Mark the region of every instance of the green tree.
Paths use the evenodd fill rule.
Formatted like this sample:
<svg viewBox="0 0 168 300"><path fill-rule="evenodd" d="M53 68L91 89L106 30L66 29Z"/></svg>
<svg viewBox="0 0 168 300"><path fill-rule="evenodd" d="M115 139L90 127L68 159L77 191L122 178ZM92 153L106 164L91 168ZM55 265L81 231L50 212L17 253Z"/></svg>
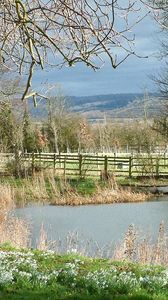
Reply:
<svg viewBox="0 0 168 300"><path fill-rule="evenodd" d="M68 101L61 91L58 90L57 95L54 97L50 97L48 101L48 120L46 124L45 125L45 131L47 136L48 146L50 151L57 152L63 151L64 152L68 150L68 149L73 150L77 150L79 145L79 135L78 135L80 124L81 118L77 115L75 115L69 111L68 105L67 103Z"/></svg>
<svg viewBox="0 0 168 300"><path fill-rule="evenodd" d="M24 152L33 152L35 149L35 136L32 123L30 116L26 107L25 106L25 110L23 116L23 140L22 145L23 143L23 148Z"/></svg>
<svg viewBox="0 0 168 300"><path fill-rule="evenodd" d="M18 132L19 124L16 119L12 110L12 106L10 102L1 102L0 105L0 127L1 145L1 149L3 149L8 152L13 152L15 148L17 141L18 143L18 137L17 139L16 133L16 131L18 136Z"/></svg>

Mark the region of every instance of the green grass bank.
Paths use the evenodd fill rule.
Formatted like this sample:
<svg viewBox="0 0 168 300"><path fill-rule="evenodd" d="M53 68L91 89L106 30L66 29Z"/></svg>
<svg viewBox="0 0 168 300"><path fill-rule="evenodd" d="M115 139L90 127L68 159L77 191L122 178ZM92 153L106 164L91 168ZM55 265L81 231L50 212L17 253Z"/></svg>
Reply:
<svg viewBox="0 0 168 300"><path fill-rule="evenodd" d="M50 299L98 300L100 299L109 300L113 299L120 300L130 299L138 300L142 299L147 300L164 300L168 299L168 270L162 266L142 265L129 262L118 262L107 259L89 258L84 257L71 253L67 255L58 255L51 251L28 250L16 249L7 245L0 247L0 299L6 300L25 299L25 300Z"/></svg>

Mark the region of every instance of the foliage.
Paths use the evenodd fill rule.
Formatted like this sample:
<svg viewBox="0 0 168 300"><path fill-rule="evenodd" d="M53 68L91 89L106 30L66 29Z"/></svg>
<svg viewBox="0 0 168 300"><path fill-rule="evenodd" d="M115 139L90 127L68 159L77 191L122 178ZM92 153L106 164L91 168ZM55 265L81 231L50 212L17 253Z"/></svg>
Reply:
<svg viewBox="0 0 168 300"><path fill-rule="evenodd" d="M161 134L165 140L166 142L168 139L168 106L165 102L165 108L164 112L161 117L157 118L154 119L153 125L153 129Z"/></svg>
<svg viewBox="0 0 168 300"><path fill-rule="evenodd" d="M153 129L151 125L151 121L145 121L141 120L132 120L126 121L122 123L112 122L109 121L104 124L100 124L93 126L92 131L94 131L94 136L96 147L96 149L100 149L99 152L103 151L110 152L111 149L118 150L124 148L124 152L128 150L132 148L137 152L142 152L149 153L153 151L157 145L164 143L164 140L158 132Z"/></svg>
<svg viewBox="0 0 168 300"><path fill-rule="evenodd" d="M23 151L26 152L33 152L35 149L35 138L33 130L32 122L29 114L26 108L25 110L22 121L23 123L23 143L22 141L23 147Z"/></svg>
<svg viewBox="0 0 168 300"><path fill-rule="evenodd" d="M78 150L79 142L78 136L80 119L78 116L68 114L63 116L62 115L61 119L57 116L53 117L52 123L48 123L47 126L44 127L44 131L46 134L48 142L48 147L51 152L65 152L68 150L75 151L77 148Z"/></svg>
<svg viewBox="0 0 168 300"><path fill-rule="evenodd" d="M5 147L3 148L12 153L14 150L14 149L16 142L16 135L15 137L16 128L18 125L18 123L16 119L12 110L12 107L10 102L1 102L0 109L0 127L1 143L1 147Z"/></svg>
<svg viewBox="0 0 168 300"><path fill-rule="evenodd" d="M87 121L84 122L83 118L80 115L72 113L68 105L68 100L62 93L59 89L55 97L49 97L48 102L48 118L47 122L43 124L43 130L47 137L48 143L48 147L51 152L59 152L74 151L80 148L82 149L88 145L88 133L89 125Z"/></svg>
<svg viewBox="0 0 168 300"><path fill-rule="evenodd" d="M0 252L1 261L0 266L0 278L1 294L6 300L12 296L19 300L20 295L29 295L29 299L33 299L41 295L42 299L46 295L48 300L54 295L54 299L113 299L112 296L116 299L144 299L158 299L160 295L167 297L167 289L168 279L167 270L163 267L146 266L124 262L125 263L119 263L104 259L90 259L72 254L66 255L57 255L51 251L37 251L13 249L8 246L4 247L2 246Z"/></svg>

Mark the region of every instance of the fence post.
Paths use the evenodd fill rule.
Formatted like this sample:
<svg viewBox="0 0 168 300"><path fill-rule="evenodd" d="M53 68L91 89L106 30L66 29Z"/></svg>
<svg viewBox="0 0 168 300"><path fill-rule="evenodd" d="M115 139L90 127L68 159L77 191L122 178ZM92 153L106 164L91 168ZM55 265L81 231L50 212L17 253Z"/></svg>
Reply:
<svg viewBox="0 0 168 300"><path fill-rule="evenodd" d="M129 159L129 178L133 177L132 176L132 156L130 156Z"/></svg>
<svg viewBox="0 0 168 300"><path fill-rule="evenodd" d="M166 152L164 152L164 167L166 164Z"/></svg>
<svg viewBox="0 0 168 300"><path fill-rule="evenodd" d="M108 159L107 155L105 155L104 160L104 178L107 179L108 179Z"/></svg>
<svg viewBox="0 0 168 300"><path fill-rule="evenodd" d="M129 147L127 143L126 148L126 153L129 153Z"/></svg>
<svg viewBox="0 0 168 300"><path fill-rule="evenodd" d="M114 169L115 171L117 167L116 164L116 152L114 152Z"/></svg>
<svg viewBox="0 0 168 300"><path fill-rule="evenodd" d="M81 178L82 174L82 154L79 154L79 175Z"/></svg>
<svg viewBox="0 0 168 300"><path fill-rule="evenodd" d="M157 158L156 161L156 175L158 178L159 174L159 158Z"/></svg>
<svg viewBox="0 0 168 300"><path fill-rule="evenodd" d="M64 171L63 169L64 175L64 179L65 181L66 173L66 155L64 158Z"/></svg>
<svg viewBox="0 0 168 300"><path fill-rule="evenodd" d="M41 152L39 152L39 159L40 169L42 165L41 155Z"/></svg>
<svg viewBox="0 0 168 300"><path fill-rule="evenodd" d="M34 175L35 167L35 154L36 153L32 152L32 162L31 166L32 170L32 175Z"/></svg>
<svg viewBox="0 0 168 300"><path fill-rule="evenodd" d="M54 152L54 161L53 159L54 170L55 172L56 166L56 154Z"/></svg>
<svg viewBox="0 0 168 300"><path fill-rule="evenodd" d="M14 164L14 173L16 178L19 178L20 176L21 167L20 156L19 149L17 145L15 145L14 152L15 161Z"/></svg>

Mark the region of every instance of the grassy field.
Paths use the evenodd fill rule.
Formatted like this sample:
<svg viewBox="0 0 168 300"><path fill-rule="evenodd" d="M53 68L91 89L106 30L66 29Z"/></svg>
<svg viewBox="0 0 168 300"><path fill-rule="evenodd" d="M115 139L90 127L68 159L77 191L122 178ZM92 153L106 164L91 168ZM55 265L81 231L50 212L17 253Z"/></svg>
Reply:
<svg viewBox="0 0 168 300"><path fill-rule="evenodd" d="M10 299L14 300L17 299L33 300L42 299L74 299L89 300L93 299L97 300L102 299L108 300L113 299L120 300L129 299L164 300L168 299L168 272L166 268L162 266L141 265L129 262L117 262L105 259L96 259L83 257L74 254L62 255L58 255L50 251L46 251L15 249L8 245L0 247L0 299L6 300Z"/></svg>

